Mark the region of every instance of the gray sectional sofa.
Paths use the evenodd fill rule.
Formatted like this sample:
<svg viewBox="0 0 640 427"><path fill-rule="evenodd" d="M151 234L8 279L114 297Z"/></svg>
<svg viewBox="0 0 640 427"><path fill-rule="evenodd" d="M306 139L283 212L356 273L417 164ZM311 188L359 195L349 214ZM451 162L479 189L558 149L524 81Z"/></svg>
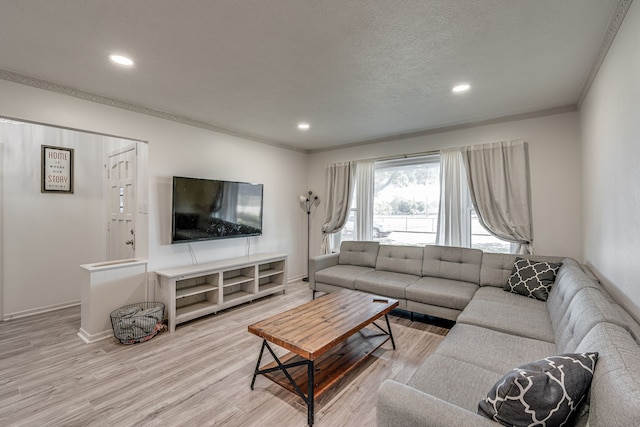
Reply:
<svg viewBox="0 0 640 427"><path fill-rule="evenodd" d="M529 257L537 261L562 262L546 302L503 290L514 266L515 255L485 253L472 249L434 246L418 247L380 245L376 242L343 242L340 253L316 257L311 260L309 283L311 290L326 292L347 288L398 299L402 309L457 321L435 352L426 357L408 383L404 384L391 380L384 381L378 390L377 426L495 426L499 424L476 413L478 405L497 381L514 368L550 356L562 354L595 352L599 354L588 396L588 405L582 405L574 420L577 425L602 426L640 426L640 351L637 340L638 325L607 293L594 277L572 258L546 257Z"/></svg>

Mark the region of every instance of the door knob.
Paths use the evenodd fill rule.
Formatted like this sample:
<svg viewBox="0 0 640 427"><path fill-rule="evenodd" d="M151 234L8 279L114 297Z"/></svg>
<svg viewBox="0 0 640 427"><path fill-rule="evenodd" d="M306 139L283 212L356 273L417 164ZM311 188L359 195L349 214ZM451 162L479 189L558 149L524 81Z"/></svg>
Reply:
<svg viewBox="0 0 640 427"><path fill-rule="evenodd" d="M125 241L125 245L132 245L132 248L135 252L135 233L133 229L131 229L130 232L132 236L132 239Z"/></svg>

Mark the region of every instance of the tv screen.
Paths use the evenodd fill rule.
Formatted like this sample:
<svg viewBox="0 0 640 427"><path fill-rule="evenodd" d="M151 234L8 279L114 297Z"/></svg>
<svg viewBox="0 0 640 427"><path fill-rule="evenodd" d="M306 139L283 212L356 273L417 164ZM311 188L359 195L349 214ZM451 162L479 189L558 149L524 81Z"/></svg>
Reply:
<svg viewBox="0 0 640 427"><path fill-rule="evenodd" d="M262 235L262 210L263 188L261 184L181 177L173 177L172 232L172 243L199 241L205 240L253 236Z"/></svg>

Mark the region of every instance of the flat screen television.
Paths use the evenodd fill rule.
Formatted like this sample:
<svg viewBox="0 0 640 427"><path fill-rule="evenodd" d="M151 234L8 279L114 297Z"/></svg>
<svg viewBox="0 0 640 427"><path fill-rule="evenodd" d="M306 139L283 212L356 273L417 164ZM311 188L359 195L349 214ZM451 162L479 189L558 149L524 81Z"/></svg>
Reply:
<svg viewBox="0 0 640 427"><path fill-rule="evenodd" d="M172 243L190 242L216 239L235 238L262 235L263 188L262 184L182 177L173 176L172 222Z"/></svg>

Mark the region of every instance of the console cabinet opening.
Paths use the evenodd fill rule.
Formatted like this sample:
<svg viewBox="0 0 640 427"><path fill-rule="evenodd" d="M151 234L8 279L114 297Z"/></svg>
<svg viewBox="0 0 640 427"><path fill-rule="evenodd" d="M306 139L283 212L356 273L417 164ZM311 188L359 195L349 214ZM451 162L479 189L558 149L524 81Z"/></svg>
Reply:
<svg viewBox="0 0 640 427"><path fill-rule="evenodd" d="M278 286L283 282L284 278L285 266L284 261L279 261L275 262L260 265L258 276L258 287L259 291L263 292Z"/></svg>

